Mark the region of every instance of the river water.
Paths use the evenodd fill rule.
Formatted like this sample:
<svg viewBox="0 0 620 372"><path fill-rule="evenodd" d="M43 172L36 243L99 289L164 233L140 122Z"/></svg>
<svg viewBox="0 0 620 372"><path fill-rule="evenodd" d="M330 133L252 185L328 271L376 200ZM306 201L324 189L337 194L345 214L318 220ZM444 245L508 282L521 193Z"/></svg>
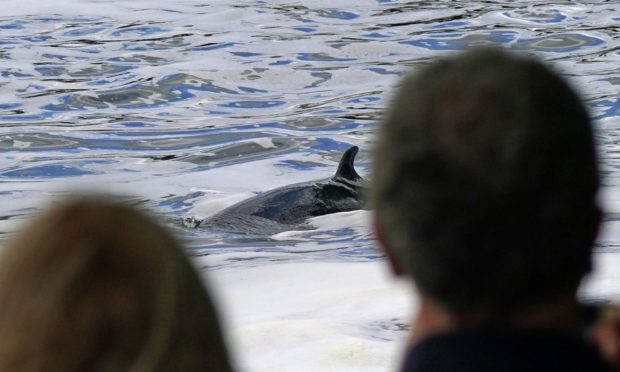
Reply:
<svg viewBox="0 0 620 372"><path fill-rule="evenodd" d="M397 82L404 73L435 58L475 45L495 44L544 58L567 76L587 101L595 121L605 183L601 199L608 213L597 247L597 272L582 292L583 298L620 298L620 276L613 270L620 254L620 194L618 190L620 104L618 64L620 60L620 3L612 1L555 1L393 1L389 0L293 1L154 0L148 1L65 0L45 3L33 0L4 0L0 14L0 239L6 239L26 218L55 197L80 190L112 192L153 210L184 239L220 300L225 324L240 368L248 371L357 370L380 371L394 369L403 346L408 320L416 305L405 284L391 280L368 230L369 212L359 211L312 219L313 229L251 239L210 235L207 230L185 227L184 218L202 218L255 193L288 184L329 177L334 173L341 153L352 144L361 147L356 163L359 174L368 175L372 165L369 155L377 123Z"/></svg>

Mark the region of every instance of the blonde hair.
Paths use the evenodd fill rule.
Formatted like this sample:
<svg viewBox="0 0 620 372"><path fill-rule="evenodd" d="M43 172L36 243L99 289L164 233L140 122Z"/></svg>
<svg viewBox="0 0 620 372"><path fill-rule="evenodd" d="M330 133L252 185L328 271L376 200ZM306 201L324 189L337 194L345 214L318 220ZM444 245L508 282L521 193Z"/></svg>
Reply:
<svg viewBox="0 0 620 372"><path fill-rule="evenodd" d="M27 372L52 371L129 371L133 372L178 371L232 371L214 308L200 279L175 239L149 217L133 208L94 197L88 197L62 204L41 215L9 242L0 261L0 370Z"/></svg>

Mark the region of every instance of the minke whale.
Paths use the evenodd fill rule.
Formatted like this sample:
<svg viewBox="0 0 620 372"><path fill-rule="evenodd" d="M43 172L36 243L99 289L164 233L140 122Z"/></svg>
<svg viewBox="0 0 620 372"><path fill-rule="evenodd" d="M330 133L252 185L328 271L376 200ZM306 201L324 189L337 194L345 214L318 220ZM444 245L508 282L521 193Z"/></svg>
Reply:
<svg viewBox="0 0 620 372"><path fill-rule="evenodd" d="M326 179L289 185L264 192L226 208L201 222L200 226L226 232L267 235L294 229L304 228L303 224L308 218L333 213L362 209L366 206L364 200L368 182L358 175L354 167L354 160L359 150L357 146L353 146L344 152L334 177Z"/></svg>

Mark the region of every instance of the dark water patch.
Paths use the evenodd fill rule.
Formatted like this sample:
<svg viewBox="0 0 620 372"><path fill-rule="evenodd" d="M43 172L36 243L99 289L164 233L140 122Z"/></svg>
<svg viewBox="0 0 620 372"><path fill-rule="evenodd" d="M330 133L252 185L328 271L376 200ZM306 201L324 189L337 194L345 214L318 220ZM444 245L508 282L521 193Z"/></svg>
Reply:
<svg viewBox="0 0 620 372"><path fill-rule="evenodd" d="M400 43L431 50L461 50L475 46L499 44L504 44L512 42L518 38L519 34L513 31L490 31L492 32L474 33L467 33L469 34L457 33L442 34L428 35L431 37L424 37L402 42Z"/></svg>
<svg viewBox="0 0 620 372"><path fill-rule="evenodd" d="M7 151L19 151L24 152L57 150L86 152L90 150L120 150L128 152L141 152L146 154L174 151L180 151L174 155L187 155L196 149L233 144L254 139L260 143L264 142L271 146L268 142L261 140L261 136L266 136L270 134L258 131L254 125L242 127L237 131L219 130L211 129L180 131L176 134L163 131L148 131L148 125L146 130L137 132L111 131L102 132L97 137L85 138L74 136L39 133L23 133L9 134L0 136L0 149ZM130 123L129 128L145 128L142 123Z"/></svg>
<svg viewBox="0 0 620 372"><path fill-rule="evenodd" d="M66 68L62 66L57 66L50 65L46 66L39 66L35 67L35 70L45 77L49 77L62 76L66 74L67 72Z"/></svg>
<svg viewBox="0 0 620 372"><path fill-rule="evenodd" d="M236 91L218 86L209 81L187 74L172 74L156 80L148 78L143 82L131 83L122 88L93 92L87 95L83 94L68 95L60 98L61 103L44 105L43 109L53 111L63 111L116 108L129 109L148 109L168 105L175 102L190 99L196 97L196 92L203 92L237 94Z"/></svg>
<svg viewBox="0 0 620 372"><path fill-rule="evenodd" d="M371 67L366 69L380 75L395 75L400 76L404 74L404 73L401 69L395 70L389 70L385 68L381 67Z"/></svg>
<svg viewBox="0 0 620 372"><path fill-rule="evenodd" d="M362 35L364 37L375 39L380 39L393 37L393 35L384 34L377 32L374 32L370 33Z"/></svg>
<svg viewBox="0 0 620 372"><path fill-rule="evenodd" d="M23 105L20 103L15 102L13 103L0 103L0 111L8 110L12 110L21 106Z"/></svg>
<svg viewBox="0 0 620 372"><path fill-rule="evenodd" d="M326 18L330 18L344 20L352 20L360 17L359 15L353 12L343 10L333 9L321 9L314 12L320 17Z"/></svg>
<svg viewBox="0 0 620 372"><path fill-rule="evenodd" d="M435 25L430 26L431 29L447 29L460 28L466 26L470 24L470 22L466 21L455 21L457 20L453 21L441 22Z"/></svg>
<svg viewBox="0 0 620 372"><path fill-rule="evenodd" d="M189 48L189 50L194 51L202 51L200 52L212 51L225 48L229 48L234 46L237 44L233 42L220 42L222 43L213 42L204 44L200 45Z"/></svg>
<svg viewBox="0 0 620 372"><path fill-rule="evenodd" d="M155 56L139 54L133 54L131 55L127 55L109 58L108 61L115 62L125 63L130 64L134 66L143 64L152 65L156 66L165 64L170 61L167 59Z"/></svg>
<svg viewBox="0 0 620 372"><path fill-rule="evenodd" d="M305 88L313 88L318 86L324 83L329 81L332 77L332 73L328 72L311 72L311 76L318 79L311 83L313 84L311 84L304 87Z"/></svg>
<svg viewBox="0 0 620 372"><path fill-rule="evenodd" d="M68 38L81 37L89 35L97 34L101 33L107 29L104 27L80 27L82 28L74 29L70 30L62 33L61 35Z"/></svg>
<svg viewBox="0 0 620 372"><path fill-rule="evenodd" d="M535 23L544 24L557 24L562 22L568 19L568 18L564 13L557 9L546 8L539 8L533 7L528 9L517 9L509 11L503 12L502 14L507 17L516 19L520 20L524 20Z"/></svg>
<svg viewBox="0 0 620 372"><path fill-rule="evenodd" d="M237 56L245 58L261 56L262 55L261 53L243 52L231 52L231 54Z"/></svg>
<svg viewBox="0 0 620 372"><path fill-rule="evenodd" d="M360 260L361 259L365 259L371 261L383 259L385 258L385 254L371 242L368 242L364 244L350 244L347 249L343 249L338 251L338 256L347 260L352 259Z"/></svg>
<svg viewBox="0 0 620 372"><path fill-rule="evenodd" d="M287 120L282 122L281 126L285 127L307 131L320 131L341 129L348 128L357 124L350 120L346 120L313 116L306 116Z"/></svg>
<svg viewBox="0 0 620 372"><path fill-rule="evenodd" d="M295 27L292 29L306 33L312 33L317 31L317 28L305 27Z"/></svg>
<svg viewBox="0 0 620 372"><path fill-rule="evenodd" d="M83 145L82 141L68 137L53 135L42 133L15 133L17 134L4 135L0 136L0 150L9 151L9 150L44 151L54 150L58 149L75 148Z"/></svg>
<svg viewBox="0 0 620 372"><path fill-rule="evenodd" d="M567 33L565 34L548 35L541 37L529 39L522 39L515 43L513 48L518 49L531 50L543 52L558 53L568 53L577 51L584 48L597 46L605 44L605 41L599 38L578 33Z"/></svg>
<svg viewBox="0 0 620 372"><path fill-rule="evenodd" d="M609 117L620 116L620 98L614 98L610 99L599 99L590 101L589 105L594 113L594 119L598 120Z"/></svg>
<svg viewBox="0 0 620 372"><path fill-rule="evenodd" d="M325 164L320 163L311 161L289 160L285 160L278 163L278 165L287 168L289 168L300 171L306 171L311 170L322 167L325 167Z"/></svg>
<svg viewBox="0 0 620 372"><path fill-rule="evenodd" d="M144 128L157 127L155 126L157 125L139 121L128 121L130 122L125 122L117 124L118 126L128 128Z"/></svg>
<svg viewBox="0 0 620 372"><path fill-rule="evenodd" d="M253 137L253 140L241 142L236 142L212 148L206 151L199 152L195 154L179 157L178 160L203 166L214 167L221 167L278 156L294 151L298 146L299 141L292 138L273 138L261 139Z"/></svg>
<svg viewBox="0 0 620 372"><path fill-rule="evenodd" d="M7 30L11 30L24 29L27 22L23 21L17 20L15 21L4 21L0 22L0 29Z"/></svg>
<svg viewBox="0 0 620 372"><path fill-rule="evenodd" d="M127 141L124 143L119 143L119 147L135 150L166 150L164 151L176 150L195 151L191 148L199 148L207 146L212 146L224 143L236 142L245 139L251 138L256 134L250 133L221 133L208 136L166 136L169 138L153 138L143 137L140 139Z"/></svg>
<svg viewBox="0 0 620 372"><path fill-rule="evenodd" d="M43 179L72 177L92 174L96 173L73 166L64 164L48 164L46 165L41 165L6 171L0 173L0 178L34 179Z"/></svg>
<svg viewBox="0 0 620 372"><path fill-rule="evenodd" d="M432 37L417 38L407 41L401 43L432 50L463 50L471 47L485 45L503 45L508 48L533 51L556 53L564 53L573 52L588 47L593 47L605 44L605 41L597 37L576 33L565 33L548 35L532 38L523 38L517 31L493 31L489 32L460 34L462 33L452 33L429 35Z"/></svg>
<svg viewBox="0 0 620 372"><path fill-rule="evenodd" d="M54 115L50 112L45 112L37 114L30 114L20 110L21 111L8 115L0 115L0 123L9 127L13 124L23 125L25 123L33 123L41 121L45 121L49 119Z"/></svg>
<svg viewBox="0 0 620 372"><path fill-rule="evenodd" d="M193 36L190 34L183 34L179 35L173 35L165 37L149 39L145 40L141 40L144 44L147 50L163 50L174 49L182 47L186 47L192 44L190 40L188 40L187 36Z"/></svg>
<svg viewBox="0 0 620 372"><path fill-rule="evenodd" d="M268 93L268 91L266 90L255 88L250 87L238 86L237 88L241 91L245 92L246 93Z"/></svg>
<svg viewBox="0 0 620 372"><path fill-rule="evenodd" d="M346 95L337 95L335 96L331 95L326 97L319 95L312 98L311 102L299 104L294 110L295 114L307 114L311 113L316 114L320 111L336 109L334 110L340 110L344 108L352 108L347 106L346 102L355 99L375 95L381 93L381 91L369 91L364 92L358 92ZM336 115L330 116L335 117Z"/></svg>
<svg viewBox="0 0 620 372"><path fill-rule="evenodd" d="M44 53L42 54L41 55L41 60L48 60L54 62L64 62L70 60L70 57L65 55L56 54L50 53ZM43 65L46 63L44 62L36 62L32 64L35 65Z"/></svg>
<svg viewBox="0 0 620 372"><path fill-rule="evenodd" d="M184 195L172 195L164 196L158 204L158 208L164 208L170 211L178 211L185 212L193 206L197 199L204 197L205 193L199 191Z"/></svg>
<svg viewBox="0 0 620 372"><path fill-rule="evenodd" d="M68 93L72 93L84 91L87 89L41 89L41 90L35 93L30 93L22 94L21 97L26 99L52 95L56 95Z"/></svg>
<svg viewBox="0 0 620 372"><path fill-rule="evenodd" d="M326 53L299 53L296 58L301 61L325 62L347 62L354 61L354 58L343 58L331 56Z"/></svg>
<svg viewBox="0 0 620 372"><path fill-rule="evenodd" d="M131 70L136 68L136 66L125 65L111 64L95 63L90 66L86 68L74 71L67 72L67 75L73 77L85 77L112 76Z"/></svg>
<svg viewBox="0 0 620 372"><path fill-rule="evenodd" d="M5 78L13 78L11 77L20 78L28 78L34 76L31 74L21 72L23 71L8 69L10 70L5 70L0 72L0 76L4 77Z"/></svg>
<svg viewBox="0 0 620 372"><path fill-rule="evenodd" d="M169 31L170 30L154 26L141 25L141 26L124 27L120 30L112 32L111 35L115 37L124 37L122 38L131 37L141 37L150 35L157 34Z"/></svg>
<svg viewBox="0 0 620 372"><path fill-rule="evenodd" d="M278 61L270 63L269 65L275 66L279 66L288 65L294 62L291 60L278 60Z"/></svg>
<svg viewBox="0 0 620 372"><path fill-rule="evenodd" d="M46 42L54 39L55 38L49 35L35 35L37 36L26 37L25 40L26 40L33 43Z"/></svg>
<svg viewBox="0 0 620 372"><path fill-rule="evenodd" d="M383 254L376 248L374 241L364 234L352 229L326 231L314 230L305 231L299 230L293 234L270 237L249 234L243 235L226 234L216 237L211 233L207 233L198 229L192 234L185 232L186 240L192 248L192 252L199 256L213 254L227 254L226 266L239 262L243 263L249 260L253 262L272 262L308 260L313 261L369 261L383 258ZM340 239L332 235L346 234L346 238ZM240 256L236 256L230 252L239 252Z"/></svg>
<svg viewBox="0 0 620 372"><path fill-rule="evenodd" d="M250 109L256 109L269 108L273 107L280 106L286 103L285 101L275 100L247 100L245 101L236 101L220 104L221 107L233 108Z"/></svg>
<svg viewBox="0 0 620 372"><path fill-rule="evenodd" d="M96 49L90 49L91 46L97 46L104 45L105 42L101 40L83 39L74 39L70 40L64 41L59 41L50 45L50 47L58 48L63 49L80 49L85 52L92 53L96 53L100 52Z"/></svg>
<svg viewBox="0 0 620 372"><path fill-rule="evenodd" d="M367 96L365 97L357 98L347 101L347 103L356 104L366 104L372 102L376 102L380 100L381 100L381 98L377 96Z"/></svg>

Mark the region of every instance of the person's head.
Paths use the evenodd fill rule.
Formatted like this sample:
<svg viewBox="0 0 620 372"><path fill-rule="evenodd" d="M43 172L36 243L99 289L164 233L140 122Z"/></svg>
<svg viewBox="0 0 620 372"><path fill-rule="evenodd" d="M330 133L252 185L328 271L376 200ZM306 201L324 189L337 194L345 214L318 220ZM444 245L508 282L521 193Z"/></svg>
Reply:
<svg viewBox="0 0 620 372"><path fill-rule="evenodd" d="M0 259L0 370L28 372L57 371L69 372L86 371L109 372L128 371L143 372L190 371L231 371L228 357L214 308L200 279L175 239L148 216L130 207L96 198L90 197L61 204L42 214L8 243Z"/></svg>
<svg viewBox="0 0 620 372"><path fill-rule="evenodd" d="M476 311L503 314L556 297L574 296L580 279L590 268L591 247L597 231L600 215L596 200L599 178L590 118L580 99L561 77L537 60L492 49L476 49L420 67L404 80L380 129L375 154L373 198L380 237L398 269L411 276L420 290L452 313Z"/></svg>

